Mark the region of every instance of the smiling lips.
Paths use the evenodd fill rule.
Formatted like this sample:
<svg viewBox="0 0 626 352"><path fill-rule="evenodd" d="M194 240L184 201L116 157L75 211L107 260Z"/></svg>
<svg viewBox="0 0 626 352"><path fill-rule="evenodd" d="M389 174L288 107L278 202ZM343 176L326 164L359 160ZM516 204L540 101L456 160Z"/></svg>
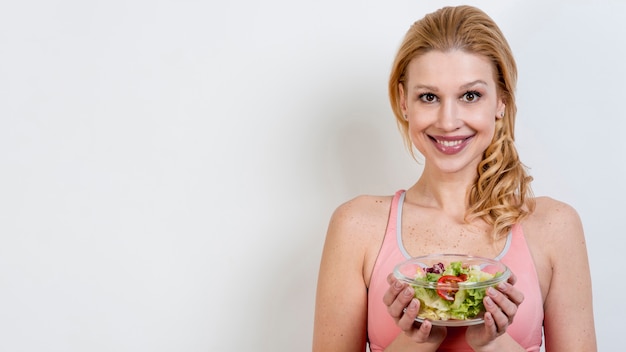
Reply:
<svg viewBox="0 0 626 352"><path fill-rule="evenodd" d="M452 155L457 153L461 151L466 146L473 136L455 136L451 137L435 136L437 137L430 136L431 141L432 140L435 147L437 149L441 152L447 155Z"/></svg>

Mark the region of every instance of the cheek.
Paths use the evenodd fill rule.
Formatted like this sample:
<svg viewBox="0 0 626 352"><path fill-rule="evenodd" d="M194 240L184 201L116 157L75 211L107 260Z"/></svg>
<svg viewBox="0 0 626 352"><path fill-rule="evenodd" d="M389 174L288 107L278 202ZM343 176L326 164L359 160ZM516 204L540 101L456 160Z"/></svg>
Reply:
<svg viewBox="0 0 626 352"><path fill-rule="evenodd" d="M487 111L477 111L472 113L468 113L466 122L469 126L478 131L493 132L495 131L496 119L495 112Z"/></svg>
<svg viewBox="0 0 626 352"><path fill-rule="evenodd" d="M424 132L428 126L421 121L416 121L412 120L409 124L408 132L408 136L414 147L422 153L424 152L424 145L430 142L428 138Z"/></svg>

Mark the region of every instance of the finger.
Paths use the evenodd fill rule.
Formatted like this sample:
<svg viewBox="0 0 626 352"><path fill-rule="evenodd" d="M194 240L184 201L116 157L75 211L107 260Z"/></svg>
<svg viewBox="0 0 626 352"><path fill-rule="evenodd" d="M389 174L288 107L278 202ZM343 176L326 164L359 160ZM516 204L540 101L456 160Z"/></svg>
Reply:
<svg viewBox="0 0 626 352"><path fill-rule="evenodd" d="M390 285L389 289L385 293L383 297L383 302L386 306L390 306L396 299L399 293L408 286L408 285L396 279L391 275L387 279Z"/></svg>
<svg viewBox="0 0 626 352"><path fill-rule="evenodd" d="M505 332L508 326L512 321L513 316L510 316L504 313L504 312L488 295L484 300L485 307L487 311L484 315L489 315L490 320L494 323L495 327L495 333L500 334Z"/></svg>
<svg viewBox="0 0 626 352"><path fill-rule="evenodd" d="M517 278L515 274L513 273L512 272L507 281L507 282L511 284L512 285L513 285L517 282Z"/></svg>
<svg viewBox="0 0 626 352"><path fill-rule="evenodd" d="M404 331L409 331L412 329L419 310L419 303L416 299L412 299L409 303L405 310L403 315L399 319L397 324L400 329Z"/></svg>
<svg viewBox="0 0 626 352"><path fill-rule="evenodd" d="M388 310L391 316L397 319L401 317L403 313L404 308L408 306L412 299L414 295L414 291L411 287L407 286L398 294L393 302L388 306Z"/></svg>
<svg viewBox="0 0 626 352"><path fill-rule="evenodd" d="M493 338L495 338L498 334L498 328L495 322L491 313L490 312L486 312L483 317L484 321L485 328L488 334Z"/></svg>
<svg viewBox="0 0 626 352"><path fill-rule="evenodd" d="M418 329L413 329L411 333L409 334L412 340L416 342L424 342L428 341L429 338L431 333L432 328L432 324L430 321L426 320L422 323L421 323Z"/></svg>
<svg viewBox="0 0 626 352"><path fill-rule="evenodd" d="M492 308L490 311L489 307L486 307L489 312L493 315L497 323L500 318L501 320L500 314L504 315L505 319L512 322L514 317L517 312L517 304L511 301L508 296L497 290L490 286L487 290L487 297L485 297L486 303L492 303Z"/></svg>
<svg viewBox="0 0 626 352"><path fill-rule="evenodd" d="M487 309L489 311L493 314L494 318L500 327L502 321L505 319L511 324L518 310L518 307L522 302L524 298L522 293L508 284L504 283L499 285L498 290L491 288L487 288L487 295L497 306L491 310Z"/></svg>
<svg viewBox="0 0 626 352"><path fill-rule="evenodd" d="M524 298L524 296L522 292L514 288L512 284L505 282L504 283L500 283L497 287L497 289L509 298L514 304L518 306L523 302Z"/></svg>

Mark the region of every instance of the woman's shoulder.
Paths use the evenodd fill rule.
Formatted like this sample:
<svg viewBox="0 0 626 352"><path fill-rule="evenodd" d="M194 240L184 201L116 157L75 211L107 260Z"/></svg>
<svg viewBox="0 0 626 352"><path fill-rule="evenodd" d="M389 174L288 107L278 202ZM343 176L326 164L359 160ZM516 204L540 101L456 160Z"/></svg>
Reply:
<svg viewBox="0 0 626 352"><path fill-rule="evenodd" d="M379 244L384 235L392 199L392 196L381 196L361 195L347 201L337 207L332 216L329 224L326 239L325 251L336 253L342 258L342 263L353 262L359 267L368 264L368 258L376 254L372 252Z"/></svg>
<svg viewBox="0 0 626 352"><path fill-rule="evenodd" d="M528 219L544 227L562 226L573 221L580 221L578 213L574 207L562 201L545 196L535 198L535 208Z"/></svg>
<svg viewBox="0 0 626 352"><path fill-rule="evenodd" d="M334 236L338 236L350 241L356 241L364 239L371 239L371 234L377 234L384 233L393 196L360 195L345 202L337 207L333 213L329 225L329 235Z"/></svg>
<svg viewBox="0 0 626 352"><path fill-rule="evenodd" d="M343 203L336 208L332 216L332 221L338 221L346 225L367 225L379 221L381 217L386 218L388 216L393 196L359 195Z"/></svg>
<svg viewBox="0 0 626 352"><path fill-rule="evenodd" d="M575 208L565 202L549 197L537 197L535 200L535 208L528 218L524 222L524 231L528 237L531 237L545 245L549 245L560 246L563 241L569 240L583 235L582 224L578 213Z"/></svg>

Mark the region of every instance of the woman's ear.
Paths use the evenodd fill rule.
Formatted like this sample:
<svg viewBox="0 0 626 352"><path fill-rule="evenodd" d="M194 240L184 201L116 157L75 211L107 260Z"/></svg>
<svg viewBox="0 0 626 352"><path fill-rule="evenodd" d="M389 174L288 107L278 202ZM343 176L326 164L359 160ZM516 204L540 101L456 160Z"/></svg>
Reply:
<svg viewBox="0 0 626 352"><path fill-rule="evenodd" d="M496 114L496 118L499 119L503 118L505 116L505 112L506 106L503 100L501 98L498 103L497 113Z"/></svg>
<svg viewBox="0 0 626 352"><path fill-rule="evenodd" d="M405 120L406 119L407 113L407 106L406 97L402 83L398 83L398 90L399 94L400 106L403 116L405 116Z"/></svg>

